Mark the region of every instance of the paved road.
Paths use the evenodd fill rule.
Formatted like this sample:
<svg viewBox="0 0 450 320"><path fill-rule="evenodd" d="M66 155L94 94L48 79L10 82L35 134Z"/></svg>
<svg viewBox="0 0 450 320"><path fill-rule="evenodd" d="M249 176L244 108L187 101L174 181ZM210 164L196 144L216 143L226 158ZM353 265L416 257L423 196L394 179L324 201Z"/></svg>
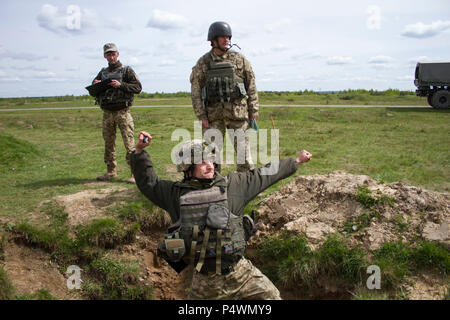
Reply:
<svg viewBox="0 0 450 320"><path fill-rule="evenodd" d="M334 108L371 108L375 107L396 108L419 108L423 109L430 108L429 106L402 106L380 105L260 105L260 107L299 107L297 108L306 107ZM98 109L98 106L92 106L90 107L70 107L38 108L28 108L6 109L0 109L0 111L12 111L45 110L65 110L88 109ZM190 105L154 105L150 106L133 106L133 108L164 108L171 107L182 108L193 107Z"/></svg>

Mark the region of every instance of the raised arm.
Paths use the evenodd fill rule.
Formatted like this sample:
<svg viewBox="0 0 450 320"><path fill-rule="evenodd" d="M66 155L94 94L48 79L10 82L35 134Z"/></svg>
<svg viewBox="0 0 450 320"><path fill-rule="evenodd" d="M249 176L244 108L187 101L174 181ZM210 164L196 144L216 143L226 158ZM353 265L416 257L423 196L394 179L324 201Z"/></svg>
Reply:
<svg viewBox="0 0 450 320"><path fill-rule="evenodd" d="M178 220L179 211L178 188L175 187L176 182L167 180L160 180L156 174L153 167L153 163L149 154L149 153L143 149L150 144L152 137L147 132L143 131L139 134L139 141L137 142L135 151L131 155L131 168L135 178L138 189L150 200L156 205L165 210L169 213L173 222ZM148 142L144 142L144 137L148 137Z"/></svg>
<svg viewBox="0 0 450 320"><path fill-rule="evenodd" d="M234 173L229 176L230 180L228 192L234 196L233 198L237 200L230 204L232 212L236 214L241 214L243 211L246 205L260 193L272 185L281 180L288 177L297 171L299 164L309 161L313 157L307 150L302 150L297 158L289 158L281 159L278 163L278 168L276 163L270 163L263 167L242 173Z"/></svg>

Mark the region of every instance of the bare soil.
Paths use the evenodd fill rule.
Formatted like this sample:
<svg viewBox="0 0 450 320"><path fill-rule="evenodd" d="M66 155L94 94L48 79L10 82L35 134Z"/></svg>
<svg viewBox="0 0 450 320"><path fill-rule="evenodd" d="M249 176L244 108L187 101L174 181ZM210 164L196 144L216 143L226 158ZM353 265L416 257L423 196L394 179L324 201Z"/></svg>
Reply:
<svg viewBox="0 0 450 320"><path fill-rule="evenodd" d="M51 261L49 254L37 248L30 248L14 241L10 239L4 248L4 260L3 267L7 272L16 290L16 294L32 294L41 289L45 289L49 291L51 295L60 299L71 300L82 298L76 290L70 291L67 287L67 279L58 269L57 265Z"/></svg>

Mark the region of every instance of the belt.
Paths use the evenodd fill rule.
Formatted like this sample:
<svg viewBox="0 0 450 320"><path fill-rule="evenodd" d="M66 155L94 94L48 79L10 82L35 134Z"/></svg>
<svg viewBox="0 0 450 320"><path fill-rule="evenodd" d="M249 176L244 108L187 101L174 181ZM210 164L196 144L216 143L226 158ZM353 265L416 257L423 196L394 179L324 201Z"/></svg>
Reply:
<svg viewBox="0 0 450 320"><path fill-rule="evenodd" d="M205 262L199 273L206 275L209 275L216 274L216 259L214 258L208 258L210 259L205 259ZM222 260L221 275L226 275L233 271L234 271L234 266L239 262L242 257L239 257L238 259L234 261L230 261Z"/></svg>

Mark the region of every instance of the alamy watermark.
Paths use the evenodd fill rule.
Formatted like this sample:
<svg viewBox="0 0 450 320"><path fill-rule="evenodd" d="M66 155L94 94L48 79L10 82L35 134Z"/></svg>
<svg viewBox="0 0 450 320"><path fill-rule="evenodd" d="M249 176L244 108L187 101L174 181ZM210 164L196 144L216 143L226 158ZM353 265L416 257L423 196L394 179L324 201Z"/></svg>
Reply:
<svg viewBox="0 0 450 320"><path fill-rule="evenodd" d="M81 28L81 10L79 6L75 5L70 5L67 7L66 14L67 12L66 21L66 25L67 29L72 30L80 30Z"/></svg>
<svg viewBox="0 0 450 320"><path fill-rule="evenodd" d="M69 275L69 276L66 282L67 288L70 290L76 289L80 289L81 287L82 280L81 279L81 269L79 266L75 265L71 265L66 269L66 274Z"/></svg>
<svg viewBox="0 0 450 320"><path fill-rule="evenodd" d="M369 290L377 289L381 289L381 271L379 266L375 265L371 265L367 267L366 273L372 275L367 278L366 285Z"/></svg>
<svg viewBox="0 0 450 320"><path fill-rule="evenodd" d="M260 129L256 131L250 128L246 130L238 129L227 129L228 135L225 135L225 142L221 130L210 128L203 132L200 121L194 121L194 133L193 140L190 132L186 129L178 128L173 131L171 137L171 141L181 141L172 149L171 156L173 164L191 164L191 155L189 152L179 153L181 146L188 141L195 140L211 142L206 152L194 152L194 159L193 163L197 164L202 162L207 152L214 152L215 156L213 162L219 164L235 164L234 157L236 153L236 164L244 164L247 162L253 166L258 160L262 163L271 163L261 169L261 175L272 175L277 173L279 169L279 129L270 129L271 151L269 157L268 152L268 129Z"/></svg>

